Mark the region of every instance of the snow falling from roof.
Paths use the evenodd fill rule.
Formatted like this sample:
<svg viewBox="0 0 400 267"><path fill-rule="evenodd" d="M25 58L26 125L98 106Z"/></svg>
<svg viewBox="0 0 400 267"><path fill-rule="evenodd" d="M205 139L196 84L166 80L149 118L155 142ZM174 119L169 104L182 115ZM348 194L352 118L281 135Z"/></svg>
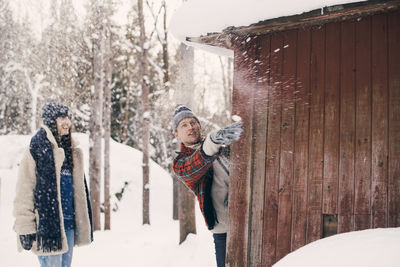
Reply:
<svg viewBox="0 0 400 267"><path fill-rule="evenodd" d="M234 26L235 27L246 26L269 19L300 14L321 8L321 12L324 7L362 1L356 0L305 0L301 1L283 0L278 1L260 0L190 0L187 2L183 3L179 9L174 13L168 28L175 38L189 45L196 46L223 55L233 56L225 49L215 49L208 46L195 44L186 42L186 37L197 37L210 33L221 32L228 27Z"/></svg>

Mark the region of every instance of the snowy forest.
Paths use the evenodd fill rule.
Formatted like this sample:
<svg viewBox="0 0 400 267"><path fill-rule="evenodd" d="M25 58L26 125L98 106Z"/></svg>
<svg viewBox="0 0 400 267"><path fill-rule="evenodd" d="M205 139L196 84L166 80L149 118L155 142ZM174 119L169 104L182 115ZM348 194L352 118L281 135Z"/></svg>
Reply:
<svg viewBox="0 0 400 267"><path fill-rule="evenodd" d="M142 134L145 103L142 86L143 82L148 86L150 129L151 158L167 168L170 156L172 137L170 125L170 118L177 100L193 97L197 103L195 110L210 125L225 119L229 114L220 111L229 110L229 97L226 93L225 99L218 100L218 109L211 113L208 109L210 103L204 96L209 87L218 90L214 84L220 85L219 92L213 93L213 98L223 97L224 87L229 91L230 85L231 60L224 58L217 59L223 74L218 77L206 66L206 60L199 59L196 67L202 78L195 81L189 90L183 90L181 85L190 82L188 77L178 77L179 64L193 64L194 52L185 53L193 48L184 48L185 63L179 57L180 46L168 36L167 21L168 1L143 1L144 17L140 18L137 4L133 5L127 14L127 25L121 25L115 22L114 14L119 6L115 1L91 1L85 5L87 15L83 20L83 25L79 25L77 16L72 0L51 1L48 20L49 24L42 31L39 39L34 33L28 17L16 22L7 0L0 0L1 51L0 72L1 77L0 134L32 134L40 125L40 110L44 103L54 100L64 103L72 108L74 129L78 132L89 132L90 122L96 113L100 117L110 111L111 121L111 136L114 140L138 148L142 147ZM99 103L107 104L107 88L111 91L110 108L94 107ZM144 40L141 40L140 31L141 23L146 25ZM147 69L142 71L141 63L144 59ZM178 94L187 94L184 98Z"/></svg>
<svg viewBox="0 0 400 267"><path fill-rule="evenodd" d="M118 142L143 151L143 174L148 173L148 160L152 159L169 172L173 153L176 146L170 123L174 107L179 103L193 106L205 129L213 128L230 118L230 99L232 83L232 59L213 55L195 53L193 49L182 44L168 35L169 1L138 1L124 6L122 1L105 0L99 1L91 0L83 3L85 18L79 16L72 0L51 1L47 10L38 0L36 10L42 8L41 13L27 14L13 8L11 1L0 0L0 135L18 134L31 135L40 127L42 106L51 101L59 101L70 107L72 113L73 131L90 135L90 167L89 172L91 196L94 207L95 229L100 230L99 217L101 202L100 192L103 188L102 173L105 185L104 193L108 195L109 173L109 137ZM143 202L148 202L146 174L143 178ZM120 20L118 10L129 5L123 24ZM32 18L41 21L42 28L38 30L33 28ZM144 203L143 223L149 223L146 208ZM105 195L105 210L109 212L109 196Z"/></svg>

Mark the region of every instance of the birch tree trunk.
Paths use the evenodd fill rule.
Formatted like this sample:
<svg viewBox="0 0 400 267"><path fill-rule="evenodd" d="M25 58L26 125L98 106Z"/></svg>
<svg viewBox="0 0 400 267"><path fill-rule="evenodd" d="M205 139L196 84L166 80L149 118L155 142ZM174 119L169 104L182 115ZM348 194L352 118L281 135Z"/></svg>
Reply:
<svg viewBox="0 0 400 267"><path fill-rule="evenodd" d="M224 60L220 55L219 58L221 68L223 87L223 94L224 98L225 110L229 112L229 117L231 116L232 110L232 92L233 88L232 81L232 72L233 62L232 58L228 58L228 59L224 65Z"/></svg>
<svg viewBox="0 0 400 267"><path fill-rule="evenodd" d="M167 10L166 1L164 0L163 1L162 3L164 11L163 18L163 25L164 37L162 41L163 61L163 71L164 75L163 78L163 82L165 89L167 95L168 93L170 88L169 65L168 41L167 18ZM178 181L176 178L172 177L173 183L173 219L175 220L179 220L179 216L178 211L179 207L178 202L179 204L178 194L179 188Z"/></svg>
<svg viewBox="0 0 400 267"><path fill-rule="evenodd" d="M163 0L163 3L162 3L164 11L163 21L163 25L164 37L162 45L163 57L163 70L164 74L163 81L166 93L168 93L170 85L169 70L169 62L168 57L169 59L168 48L168 39L167 20L167 9L166 2L167 1Z"/></svg>
<svg viewBox="0 0 400 267"><path fill-rule="evenodd" d="M141 49L140 62L140 71L142 95L142 110L143 130L142 134L143 156L142 164L143 168L143 224L150 224L149 205L150 192L149 187L149 139L150 133L149 129L150 125L150 113L149 96L148 75L147 46L146 40L144 20L143 9L143 0L138 0L138 17L140 28L140 45Z"/></svg>
<svg viewBox="0 0 400 267"><path fill-rule="evenodd" d="M175 93L176 104L183 104L193 108L194 73L194 49L185 45L186 44L181 43L179 49L179 54L178 58L179 62L179 73L177 89L179 90ZM180 182L179 182L174 185L178 187L178 216L180 224L180 244L184 241L189 233L193 233L196 234L195 211L195 197L189 189ZM178 146L177 150L179 150Z"/></svg>
<svg viewBox="0 0 400 267"><path fill-rule="evenodd" d="M100 213L100 194L101 172L101 144L102 104L103 93L102 54L101 48L102 36L102 9L96 4L92 7L94 8L93 13L94 16L93 21L95 31L92 35L93 53L93 86L91 92L91 108L90 131L89 161L90 187L90 195L92 204L93 216L93 224L94 230L101 230Z"/></svg>
<svg viewBox="0 0 400 267"><path fill-rule="evenodd" d="M111 220L110 197L110 149L111 127L111 80L112 76L111 55L111 37L110 28L108 22L105 33L106 38L105 42L105 55L104 70L105 74L104 95L104 119L103 124L104 130L104 214L104 230L111 230Z"/></svg>
<svg viewBox="0 0 400 267"><path fill-rule="evenodd" d="M128 86L126 94L125 108L124 125L123 129L122 138L123 142L125 143L128 137L129 119L129 114L130 96L130 91Z"/></svg>

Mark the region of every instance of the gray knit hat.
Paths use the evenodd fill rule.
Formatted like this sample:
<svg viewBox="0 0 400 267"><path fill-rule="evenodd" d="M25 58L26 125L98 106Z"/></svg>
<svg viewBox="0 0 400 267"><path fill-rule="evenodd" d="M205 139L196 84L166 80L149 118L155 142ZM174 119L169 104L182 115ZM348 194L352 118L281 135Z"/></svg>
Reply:
<svg viewBox="0 0 400 267"><path fill-rule="evenodd" d="M176 132L177 130L178 125L180 122L181 121L186 118L194 118L199 122L198 118L195 116L191 109L181 104L180 104L176 106L174 113L172 123L173 121L173 131Z"/></svg>

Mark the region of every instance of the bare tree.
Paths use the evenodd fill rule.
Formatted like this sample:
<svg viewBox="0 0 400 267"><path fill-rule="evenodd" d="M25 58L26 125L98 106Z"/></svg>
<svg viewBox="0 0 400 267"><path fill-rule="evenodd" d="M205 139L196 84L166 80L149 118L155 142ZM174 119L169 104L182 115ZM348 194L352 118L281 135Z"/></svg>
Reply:
<svg viewBox="0 0 400 267"><path fill-rule="evenodd" d="M37 74L32 77L32 70L19 64L12 62L8 64L4 67L8 77L13 72L19 71L25 79L26 87L30 97L31 101L31 109L32 115L31 113L30 128L30 133L33 134L37 129L37 124L38 120L37 115L37 110L39 93L42 86L47 83L43 81L43 74ZM23 113L24 105L18 105L22 109L21 113Z"/></svg>
<svg viewBox="0 0 400 267"><path fill-rule="evenodd" d="M104 45L104 72L105 76L104 85L104 104L103 117L104 139L104 215L104 230L111 230L111 220L110 197L110 149L111 127L111 89L112 69L111 62L112 58L111 43L110 15L111 6L110 5L110 1L108 1L106 10L108 10L108 14L106 22L106 26L104 29L104 33L105 39L103 43Z"/></svg>
<svg viewBox="0 0 400 267"><path fill-rule="evenodd" d="M167 95L170 88L169 65L168 41L167 18L167 7L166 2L167 1L163 0L162 5L164 11L163 16L163 27L164 37L161 43L162 44L163 58L163 67L162 65L164 75L163 80L164 85L166 93ZM173 178L173 219L175 220L179 220L179 214L178 195L179 189L178 184L178 180Z"/></svg>
<svg viewBox="0 0 400 267"><path fill-rule="evenodd" d="M103 20L103 6L96 1L92 1L92 18L93 24L92 43L93 63L92 61L93 71L93 86L91 92L91 109L90 132L89 160L90 188L90 195L92 203L93 217L93 224L94 230L101 230L100 213L100 195L101 173L101 141L102 135L101 135L103 91L103 73L102 62Z"/></svg>
<svg viewBox="0 0 400 267"><path fill-rule="evenodd" d="M150 40L155 32L157 37L157 38L160 43L162 47L162 62L163 80L163 84L166 91L167 92L169 88L170 84L169 71L169 64L168 41L167 18L167 8L166 1L162 0L162 2L157 13L155 15L153 8L154 5L151 4L146 0L147 5L154 21L154 25L153 30L150 34ZM157 26L159 18L162 11L163 19L162 23L163 25L163 34L159 33Z"/></svg>
<svg viewBox="0 0 400 267"><path fill-rule="evenodd" d="M165 0L163 0L157 11L155 13L154 3L150 3L146 0L146 3L149 9L154 22L153 28L149 36L149 40L155 35L160 44L162 48L162 60L161 67L163 75L162 85L164 90L164 95L167 96L165 103L161 108L159 103L154 109L157 112L162 112L162 114L167 114L171 113L173 106L168 104L172 103L171 102L168 96L169 91L171 82L170 80L169 67L168 39L167 20L167 5ZM178 221L178 181L173 178L173 219ZM163 145L165 149L165 154L167 154L167 147L166 140L170 139L171 133L169 130L162 132L158 131L161 136L161 139L164 140ZM159 32L158 27L158 23L160 15L162 15L162 32ZM166 124L165 119L161 126L164 129L168 129L168 121ZM168 167L171 168L170 164Z"/></svg>
<svg viewBox="0 0 400 267"><path fill-rule="evenodd" d="M233 62L232 58L228 58L225 63L224 60L221 56L217 57L219 58L221 69L222 77L223 91L225 108L229 111L229 117L231 114L231 109L232 87L232 80Z"/></svg>
<svg viewBox="0 0 400 267"><path fill-rule="evenodd" d="M142 119L143 131L142 135L143 165L143 224L150 224L149 207L150 190L149 189L149 147L150 125L150 115L148 75L148 57L147 52L148 44L146 41L146 37L144 21L143 8L143 0L138 0L138 16L140 28L140 46L141 50L140 61L140 75L141 79L142 99Z"/></svg>
<svg viewBox="0 0 400 267"><path fill-rule="evenodd" d="M168 39L167 20L167 9L166 2L167 1L163 0L162 5L164 11L163 16L163 24L164 38L162 43L163 53L163 66L164 78L163 80L166 91L167 92L168 92L170 84L169 71L169 62L168 43Z"/></svg>
<svg viewBox="0 0 400 267"><path fill-rule="evenodd" d="M180 226L180 239L179 244L185 241L187 236L191 233L196 234L195 211L195 199L194 195L182 182L178 182L179 192L179 202L180 204L178 210Z"/></svg>
<svg viewBox="0 0 400 267"><path fill-rule="evenodd" d="M180 73L177 81L177 90L175 93L175 99L178 104L184 104L193 107L194 69L194 51L193 47L189 47L182 43L179 48L178 55ZM177 192L179 201L178 208L178 214L180 225L180 244L184 241L189 233L196 233L195 214L195 196L189 189L180 182L179 182L174 185L178 186Z"/></svg>

